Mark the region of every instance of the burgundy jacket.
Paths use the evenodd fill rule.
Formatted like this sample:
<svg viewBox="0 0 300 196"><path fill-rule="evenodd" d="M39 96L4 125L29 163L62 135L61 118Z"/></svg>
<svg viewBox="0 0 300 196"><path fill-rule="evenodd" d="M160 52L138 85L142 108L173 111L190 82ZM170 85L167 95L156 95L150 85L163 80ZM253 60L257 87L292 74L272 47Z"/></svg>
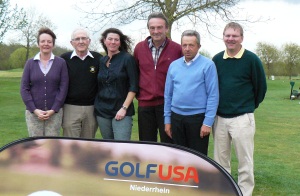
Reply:
<svg viewBox="0 0 300 196"><path fill-rule="evenodd" d="M182 53L181 46L175 42L174 42L167 38L165 47L164 48L160 55L155 70L154 62L151 51L149 47L148 40L150 36L143 41L137 44L134 50L134 56L136 60L139 71L139 92L136 97L138 100L138 105L143 107L144 106L153 106L162 105L164 102L164 96L165 82L168 69L170 64L175 60L182 57Z"/></svg>

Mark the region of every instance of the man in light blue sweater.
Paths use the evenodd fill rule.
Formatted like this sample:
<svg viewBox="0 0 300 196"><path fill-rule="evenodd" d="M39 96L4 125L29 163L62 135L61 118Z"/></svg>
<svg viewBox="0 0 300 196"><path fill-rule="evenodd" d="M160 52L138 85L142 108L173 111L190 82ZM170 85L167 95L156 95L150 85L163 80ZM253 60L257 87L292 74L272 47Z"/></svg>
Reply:
<svg viewBox="0 0 300 196"><path fill-rule="evenodd" d="M198 32L193 30L187 30L182 33L181 40L181 45L184 56L181 58L172 62L168 70L165 88L164 98L165 98L164 114L165 120L165 131L173 140L175 144L181 145L192 149L207 155L208 147L209 137L216 113L219 101L218 78L216 68L213 61L199 54L198 52L201 46L200 41L200 36Z"/></svg>

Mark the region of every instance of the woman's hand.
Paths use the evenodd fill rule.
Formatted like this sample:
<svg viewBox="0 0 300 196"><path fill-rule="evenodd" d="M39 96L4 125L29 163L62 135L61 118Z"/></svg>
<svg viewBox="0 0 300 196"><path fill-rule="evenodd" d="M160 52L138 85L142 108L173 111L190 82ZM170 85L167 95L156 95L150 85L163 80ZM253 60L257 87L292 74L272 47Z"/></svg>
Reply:
<svg viewBox="0 0 300 196"><path fill-rule="evenodd" d="M44 111L39 109L35 109L37 110L34 110L34 114L39 118L37 119L44 120L48 120L55 112L54 110L50 110Z"/></svg>
<svg viewBox="0 0 300 196"><path fill-rule="evenodd" d="M41 109L36 109L35 108L34 113L38 118L40 120L45 120L46 111L40 110Z"/></svg>
<svg viewBox="0 0 300 196"><path fill-rule="evenodd" d="M56 112L53 110L47 110L45 116L44 115L45 118L43 119L47 120Z"/></svg>
<svg viewBox="0 0 300 196"><path fill-rule="evenodd" d="M116 115L115 118L117 120L121 120L126 116L126 112L128 112L124 109L123 108L119 109L119 110Z"/></svg>

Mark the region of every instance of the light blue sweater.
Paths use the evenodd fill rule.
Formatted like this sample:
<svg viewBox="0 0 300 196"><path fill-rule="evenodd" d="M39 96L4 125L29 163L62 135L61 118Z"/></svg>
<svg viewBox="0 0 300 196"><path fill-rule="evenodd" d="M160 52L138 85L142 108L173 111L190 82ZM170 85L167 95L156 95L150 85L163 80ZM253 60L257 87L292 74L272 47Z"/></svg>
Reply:
<svg viewBox="0 0 300 196"><path fill-rule="evenodd" d="M168 71L167 76L165 87L165 91L164 95L165 101L164 110L165 124L170 124L171 120L171 111L177 114L184 115L192 115L196 114L205 113L205 118L203 124L211 127L214 121L218 105L219 99L218 79L217 74L216 68L214 62L206 57L201 55L196 59L188 66L184 61L184 57L183 57L172 62L170 66Z"/></svg>

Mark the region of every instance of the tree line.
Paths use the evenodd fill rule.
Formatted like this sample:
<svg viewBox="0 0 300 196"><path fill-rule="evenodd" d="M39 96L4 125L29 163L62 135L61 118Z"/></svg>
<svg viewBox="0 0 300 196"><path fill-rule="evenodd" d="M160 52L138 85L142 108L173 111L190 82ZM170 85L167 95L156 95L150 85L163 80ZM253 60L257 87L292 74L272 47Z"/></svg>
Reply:
<svg viewBox="0 0 300 196"><path fill-rule="evenodd" d="M258 42L257 45L256 52L257 54L260 58L264 66L265 71L268 78L269 80L272 75L277 76L288 76L290 80L292 77L296 77L299 76L300 70L300 47L298 44L294 43L288 43L284 44L279 48L274 45L274 44L263 42Z"/></svg>
<svg viewBox="0 0 300 196"><path fill-rule="evenodd" d="M28 49L24 47L24 45L18 43L6 44L2 44L4 43L0 44L0 70L7 70L11 69L24 68L25 63L28 58L33 58L35 54L39 53L39 48L36 46L30 47L28 51L27 50ZM69 51L69 49L65 47L56 46L53 50L53 53L58 56L68 51ZM27 57L27 52L28 52L28 56Z"/></svg>
<svg viewBox="0 0 300 196"><path fill-rule="evenodd" d="M300 70L300 46L294 43L287 43L279 48L273 44L264 42L258 42L256 47L255 52L260 58L264 66L265 71L269 80L272 75L277 76L288 76L291 80L291 77L299 76ZM30 46L28 51L24 45L17 43L5 44L1 43L0 46L0 70L6 70L10 69L23 68L27 59L33 57L40 49L35 46ZM53 51L55 55L59 55L70 50L67 47L56 46ZM209 51L202 51L201 54L211 58Z"/></svg>

